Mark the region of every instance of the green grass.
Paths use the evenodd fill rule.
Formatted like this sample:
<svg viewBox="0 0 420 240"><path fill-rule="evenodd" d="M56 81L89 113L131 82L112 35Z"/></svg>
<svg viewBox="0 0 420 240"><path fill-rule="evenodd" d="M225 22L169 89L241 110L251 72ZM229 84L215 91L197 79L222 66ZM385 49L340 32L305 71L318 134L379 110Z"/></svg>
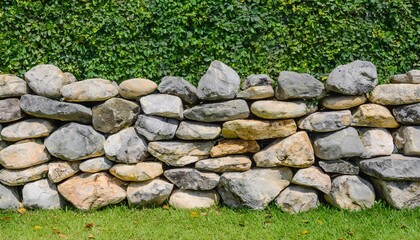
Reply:
<svg viewBox="0 0 420 240"><path fill-rule="evenodd" d="M71 209L48 211L27 211L22 214L15 211L0 211L0 239L148 239L281 239L391 239L395 240L412 239L420 239L420 208L412 210L395 210L382 203L378 203L371 209L358 212L343 211L325 206L310 212L294 215L285 214L273 205L263 211L255 211L243 209L231 209L224 207L201 210L181 210L158 208L135 209L123 205L108 207L101 210L85 213Z"/></svg>

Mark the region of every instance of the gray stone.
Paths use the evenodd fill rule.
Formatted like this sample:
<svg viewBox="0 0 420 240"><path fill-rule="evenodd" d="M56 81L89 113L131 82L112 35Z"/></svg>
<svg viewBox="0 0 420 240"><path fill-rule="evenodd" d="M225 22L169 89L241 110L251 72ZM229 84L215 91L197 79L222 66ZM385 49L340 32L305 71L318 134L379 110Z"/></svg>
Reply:
<svg viewBox="0 0 420 240"><path fill-rule="evenodd" d="M281 192L279 196L275 200L276 205L284 212L288 213L293 214L304 212L314 209L316 209L319 205L318 195L315 189L308 188L300 186L291 185Z"/></svg>
<svg viewBox="0 0 420 240"><path fill-rule="evenodd" d="M321 168L326 172L328 173L345 174L355 175L359 174L359 167L351 162L339 159L339 160L319 161L318 163Z"/></svg>
<svg viewBox="0 0 420 240"><path fill-rule="evenodd" d="M15 98L10 98L6 99L0 100L0 123L6 123L15 121L20 119L23 118L24 114L21 110L20 105L21 103L19 99Z"/></svg>
<svg viewBox="0 0 420 240"><path fill-rule="evenodd" d="M270 121L266 120L242 119L238 120L229 121L224 123L222 129L222 134L224 138L240 138L244 140L258 140L285 137L289 136L295 133L297 128L295 121L291 119Z"/></svg>
<svg viewBox="0 0 420 240"><path fill-rule="evenodd" d="M179 97L165 94L152 94L140 98L140 103L142 111L146 114L151 115L172 118L179 119L183 119L183 106L182 101Z"/></svg>
<svg viewBox="0 0 420 240"><path fill-rule="evenodd" d="M224 203L230 207L238 208L239 207L248 207L252 209L260 210L264 209L267 205L279 195L279 193L289 185L293 174L289 168L286 167L282 168L262 169L258 168L252 169L246 172L238 173L225 173L221 176L218 190L222 198Z"/></svg>
<svg viewBox="0 0 420 240"><path fill-rule="evenodd" d="M378 83L377 71L375 66L372 62L364 61L357 60L345 65L341 65L336 68L330 73L326 82L326 89L330 91L340 93L346 95L360 95L368 92L372 90Z"/></svg>
<svg viewBox="0 0 420 240"><path fill-rule="evenodd" d="M399 74L392 76L391 81L393 83L409 83L409 79L407 75L408 74Z"/></svg>
<svg viewBox="0 0 420 240"><path fill-rule="evenodd" d="M276 97L278 100L295 99L310 99L319 97L324 91L324 86L321 82L310 75L305 73L300 73L289 71L281 71L278 77L278 86L276 90Z"/></svg>
<svg viewBox="0 0 420 240"><path fill-rule="evenodd" d="M199 170L205 171L216 172L239 172L248 171L251 167L252 163L251 159L247 156L243 155L231 155L229 156L222 157L216 158L204 159L199 161L195 163L195 168Z"/></svg>
<svg viewBox="0 0 420 240"><path fill-rule="evenodd" d="M155 116L151 116L140 114L137 118L135 125L135 130L140 134L147 138L147 140L151 141L166 140L170 140L174 138L176 131L178 127L179 121L175 119L159 117Z"/></svg>
<svg viewBox="0 0 420 240"><path fill-rule="evenodd" d="M21 207L22 207L17 189L18 188L6 186L0 184L0 209L6 210L13 209L17 209Z"/></svg>
<svg viewBox="0 0 420 240"><path fill-rule="evenodd" d="M52 121L44 119L27 119L22 121L11 124L7 126L1 130L1 139L8 141L17 141L27 139L45 137L54 131L55 127Z"/></svg>
<svg viewBox="0 0 420 240"><path fill-rule="evenodd" d="M22 79L14 75L8 74L0 74L0 99L2 98L19 97L23 95L28 93L28 88L26 82Z"/></svg>
<svg viewBox="0 0 420 240"><path fill-rule="evenodd" d="M356 96L340 95L331 95L321 99L320 104L323 108L335 110L344 110L352 108L360 105L366 102L367 98L363 95Z"/></svg>
<svg viewBox="0 0 420 240"><path fill-rule="evenodd" d="M400 124L415 125L420 125L420 103L416 103L416 104L409 105L393 108L393 113L396 119Z"/></svg>
<svg viewBox="0 0 420 240"><path fill-rule="evenodd" d="M395 128L400 127L398 123L392 115L390 111L386 107L376 104L363 104L358 107L353 113L352 118L352 126L370 127L385 128Z"/></svg>
<svg viewBox="0 0 420 240"><path fill-rule="evenodd" d="M217 122L228 121L238 119L243 119L248 117L250 113L246 101L239 99L234 100L223 102L204 104L198 105L184 111L184 117L188 119L197 121L206 122Z"/></svg>
<svg viewBox="0 0 420 240"><path fill-rule="evenodd" d="M52 98L61 98L60 90L67 82L67 78L65 74L57 67L53 65L49 64L42 64L36 66L27 72L26 72L24 76L30 88L38 95L47 97Z"/></svg>
<svg viewBox="0 0 420 240"><path fill-rule="evenodd" d="M130 127L123 130L115 134L108 137L104 144L104 149L106 157L109 159L116 162L131 164L139 162L144 160L147 156L147 144L146 140L135 131L134 127Z"/></svg>
<svg viewBox="0 0 420 240"><path fill-rule="evenodd" d="M269 98L273 98L274 96L274 90L272 86L253 86L255 87L250 87L245 90L242 91L237 94L237 98L239 98L247 100L256 100Z"/></svg>
<svg viewBox="0 0 420 240"><path fill-rule="evenodd" d="M420 84L420 70L417 70L413 69L415 70L410 70L407 74L408 79L410 83L416 84Z"/></svg>
<svg viewBox="0 0 420 240"><path fill-rule="evenodd" d="M163 174L163 170L162 163L158 162L141 162L134 165L132 164L117 164L112 167L109 172L116 177L124 181L136 182L141 181L145 181L153 179Z"/></svg>
<svg viewBox="0 0 420 240"><path fill-rule="evenodd" d="M41 141L31 140L24 140L19 142L18 142L7 147L0 151L0 164L4 167L8 169L21 169L31 167L49 161L50 155Z"/></svg>
<svg viewBox="0 0 420 240"><path fill-rule="evenodd" d="M229 100L235 98L241 81L239 75L231 68L223 63L219 61L215 60L211 64L207 71L201 78L198 84L197 93L198 98L205 101L210 101Z"/></svg>
<svg viewBox="0 0 420 240"><path fill-rule="evenodd" d="M299 185L310 187L312 187L326 194L330 193L331 187L331 180L329 176L327 174L323 173L321 169L317 167L313 166L308 168L300 169L296 172L291 181L293 183Z"/></svg>
<svg viewBox="0 0 420 240"><path fill-rule="evenodd" d="M219 201L219 197L216 191L212 190L208 191L201 191L187 190L175 189L169 199L169 204L175 208L180 209L187 209L208 208L217 205Z"/></svg>
<svg viewBox="0 0 420 240"><path fill-rule="evenodd" d="M136 99L139 97L153 93L157 88L158 87L156 83L150 80L141 78L133 78L135 79L131 79L123 81L119 86L119 94L124 98L132 100Z"/></svg>
<svg viewBox="0 0 420 240"><path fill-rule="evenodd" d="M27 208L32 209L58 209L62 208L65 204L64 200L58 193L56 185L51 182L47 179L42 179L37 181L29 183L24 186L22 190L23 205Z"/></svg>
<svg viewBox="0 0 420 240"><path fill-rule="evenodd" d="M261 86L271 86L273 83L273 81L268 75L264 74L252 74L247 77L242 84L242 90L245 90L252 87Z"/></svg>
<svg viewBox="0 0 420 240"><path fill-rule="evenodd" d="M316 136L313 144L315 155L320 158L326 160L334 160L342 158L353 157L357 157L362 155L364 151L364 147L356 129L351 127L335 132L323 134Z"/></svg>
<svg viewBox="0 0 420 240"><path fill-rule="evenodd" d="M405 155L420 156L420 126L402 126L398 131L394 133L394 141L397 148L402 150L402 151Z"/></svg>
<svg viewBox="0 0 420 240"><path fill-rule="evenodd" d="M201 172L195 169L191 168L176 168L174 169L169 169L164 172L165 177L179 188L185 190L210 190L216 188L219 182L220 177L218 174L212 173Z"/></svg>
<svg viewBox="0 0 420 240"><path fill-rule="evenodd" d="M303 116L307 114L307 106L304 101L300 100L290 101L288 102L284 101L266 100L261 101L257 101L253 103L250 108L251 112L257 116L264 119L286 119L295 118Z"/></svg>
<svg viewBox="0 0 420 240"><path fill-rule="evenodd" d="M92 113L91 109L86 107L79 104L62 102L50 99L45 97L27 94L21 97L21 102L20 106L24 112L35 117L46 118L64 121L73 121L88 124L92 122Z"/></svg>
<svg viewBox="0 0 420 240"><path fill-rule="evenodd" d="M101 132L108 133L112 134L117 132L132 125L134 122L137 115L140 111L140 107L136 103L126 100L119 98L111 98L104 103L94 107L92 110L92 121L94 129Z"/></svg>
<svg viewBox="0 0 420 240"><path fill-rule="evenodd" d="M70 123L63 126L54 132L48 137L46 139L44 143L46 147L51 154L56 157L64 160L73 161L85 159L103 155L104 153L103 145L105 141L105 137L94 130L93 127L76 123Z"/></svg>
<svg viewBox="0 0 420 240"><path fill-rule="evenodd" d="M63 86L60 91L65 101L74 102L83 102L100 101L104 101L109 99L118 95L118 85L114 82L107 80L99 78L89 79L72 83L67 85Z"/></svg>
<svg viewBox="0 0 420 240"><path fill-rule="evenodd" d="M413 209L420 206L420 182L404 181L385 181L380 179L372 178L371 180L377 192L377 194L389 204L394 207L398 209Z"/></svg>
<svg viewBox="0 0 420 240"><path fill-rule="evenodd" d="M179 125L179 126L176 132L176 137L183 140L211 140L216 138L220 135L221 131L221 128L219 124L203 123L199 122L187 121L182 121Z"/></svg>
<svg viewBox="0 0 420 240"><path fill-rule="evenodd" d="M48 164L41 164L43 165L39 165L32 167L24 169L14 170L4 169L0 170L0 182L6 185L11 186L17 186L26 184L28 182L34 181L43 178L47 175L48 171Z"/></svg>
<svg viewBox="0 0 420 240"><path fill-rule="evenodd" d="M166 163L172 166L184 166L195 162L208 156L210 151L213 146L213 141L195 142L173 141L167 141L165 142L150 142L148 146L148 152L155 157L161 161Z"/></svg>
<svg viewBox="0 0 420 240"><path fill-rule="evenodd" d="M394 149L394 145L392 136L386 129L376 128L360 128L358 130L361 135L361 139L363 143L364 147L364 151L361 157L364 158L369 158L378 156L382 156L391 155Z"/></svg>
<svg viewBox="0 0 420 240"><path fill-rule="evenodd" d="M352 116L350 110L345 110L341 111L319 112L313 113L305 117L298 122L299 129L304 129L309 131L318 132L327 132L336 131L347 127L351 125L352 120Z"/></svg>
<svg viewBox="0 0 420 240"><path fill-rule="evenodd" d="M398 154L394 154L390 156L378 157L359 161L358 164L362 172L370 176L385 180L417 181L420 181L420 157L410 157Z"/></svg>
<svg viewBox="0 0 420 240"><path fill-rule="evenodd" d="M354 211L370 208L372 207L375 201L375 194L373 186L367 181L358 176L352 175L344 175L335 178L332 182L332 186L331 190L329 194L325 195L325 199L332 205L339 208L343 209L352 210L356 210Z"/></svg>
<svg viewBox="0 0 420 240"><path fill-rule="evenodd" d="M183 77L165 76L167 77L162 78L160 83L158 89L161 93L166 94L178 96L181 100L185 102L186 104L191 105L197 104L199 100L197 96L197 90L195 86L194 86L190 83L182 78Z"/></svg>
<svg viewBox="0 0 420 240"><path fill-rule="evenodd" d="M383 84L375 87L372 93L368 95L368 99L372 102L376 104L385 105L398 105L411 104L420 102L420 84Z"/></svg>
<svg viewBox="0 0 420 240"><path fill-rule="evenodd" d="M141 206L146 206L150 205L157 206L163 204L169 197L172 191L174 185L164 180L158 178L147 181L143 182L131 182L127 189L127 200L130 205Z"/></svg>
<svg viewBox="0 0 420 240"><path fill-rule="evenodd" d="M82 172L93 173L99 172L102 171L106 171L110 169L114 164L113 162L104 157L96 157L98 158L94 158L86 160L80 163L79 168Z"/></svg>
<svg viewBox="0 0 420 240"><path fill-rule="evenodd" d="M53 162L49 163L48 168L49 166L48 174L48 178L52 181L50 182L56 183L60 182L75 175L75 174L79 172L79 162L58 161Z"/></svg>

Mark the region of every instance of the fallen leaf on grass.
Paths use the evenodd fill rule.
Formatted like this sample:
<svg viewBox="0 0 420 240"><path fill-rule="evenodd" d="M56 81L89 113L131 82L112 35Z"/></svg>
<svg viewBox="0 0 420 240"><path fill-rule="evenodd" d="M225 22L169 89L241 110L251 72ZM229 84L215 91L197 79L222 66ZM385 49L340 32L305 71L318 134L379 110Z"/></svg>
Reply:
<svg viewBox="0 0 420 240"><path fill-rule="evenodd" d="M10 221L11 219L11 217L5 216L6 217L2 217L1 220L7 222L5 221Z"/></svg>
<svg viewBox="0 0 420 240"><path fill-rule="evenodd" d="M37 225L33 227L34 230L38 230L42 229L42 227L38 225Z"/></svg>
<svg viewBox="0 0 420 240"><path fill-rule="evenodd" d="M309 223L309 220L302 220L303 223Z"/></svg>
<svg viewBox="0 0 420 240"><path fill-rule="evenodd" d="M309 231L305 229L305 231L304 229L301 233L301 235L306 235L310 232Z"/></svg>
<svg viewBox="0 0 420 240"><path fill-rule="evenodd" d="M163 205L162 208L166 210L169 210L170 209L169 205Z"/></svg>
<svg viewBox="0 0 420 240"><path fill-rule="evenodd" d="M93 228L95 225L95 223L89 223L85 225L84 228L85 230Z"/></svg>
<svg viewBox="0 0 420 240"><path fill-rule="evenodd" d="M206 212L202 212L201 215L202 216L207 216L207 213Z"/></svg>
<svg viewBox="0 0 420 240"><path fill-rule="evenodd" d="M18 213L23 214L25 214L27 210L24 208L20 208L16 211L18 211Z"/></svg>
<svg viewBox="0 0 420 240"><path fill-rule="evenodd" d="M324 221L319 219L315 221L317 222L317 223L321 225L324 224Z"/></svg>
<svg viewBox="0 0 420 240"><path fill-rule="evenodd" d="M60 233L59 235L58 233L58 237L63 239L67 239L67 236L64 234Z"/></svg>
<svg viewBox="0 0 420 240"><path fill-rule="evenodd" d="M191 216L194 218L198 218L199 214L197 212L193 211L192 213L191 211Z"/></svg>
<svg viewBox="0 0 420 240"><path fill-rule="evenodd" d="M95 239L95 236L93 234L89 234L88 238L91 239Z"/></svg>

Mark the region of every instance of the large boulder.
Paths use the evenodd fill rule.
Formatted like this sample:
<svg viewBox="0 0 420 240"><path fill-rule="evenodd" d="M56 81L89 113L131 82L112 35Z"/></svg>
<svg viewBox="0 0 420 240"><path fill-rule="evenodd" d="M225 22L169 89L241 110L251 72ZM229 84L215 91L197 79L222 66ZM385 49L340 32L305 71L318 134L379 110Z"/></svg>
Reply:
<svg viewBox="0 0 420 240"><path fill-rule="evenodd" d="M283 168L269 168L265 169L257 168L241 173L225 173L221 176L218 190L222 198L224 203L230 207L248 207L252 209L260 210L264 209L267 205L279 195L279 193L289 185L293 174L289 168L285 167Z"/></svg>
<svg viewBox="0 0 420 240"><path fill-rule="evenodd" d="M325 85L326 89L333 92L340 93L346 95L361 95L370 91L378 84L378 80L376 67L372 62L364 61L357 60L345 65L341 65L335 68L329 75Z"/></svg>
<svg viewBox="0 0 420 240"><path fill-rule="evenodd" d="M8 141L17 141L27 139L45 137L47 136L55 130L55 126L52 121L44 119L28 119L11 124L7 126L1 130L1 139Z"/></svg>
<svg viewBox="0 0 420 240"><path fill-rule="evenodd" d="M361 157L364 158L369 158L378 156L382 156L391 155L394 149L394 145L392 136L386 129L376 128L360 128L358 130L361 136L362 141L364 146L364 151Z"/></svg>
<svg viewBox="0 0 420 240"><path fill-rule="evenodd" d="M309 210L317 208L319 206L319 202L318 195L315 189L300 186L292 185L281 192L279 196L275 200L276 205L283 211L292 214L309 211Z"/></svg>
<svg viewBox="0 0 420 240"><path fill-rule="evenodd" d="M413 104L404 106L397 107L393 109L393 113L396 119L400 124L415 125L420 125L420 103L415 103L417 104Z"/></svg>
<svg viewBox="0 0 420 240"><path fill-rule="evenodd" d="M289 136L295 133L297 128L295 121L293 119L279 120L270 121L266 120L240 119L242 120L237 120L229 121L224 123L222 129L222 134L224 138L240 138L244 140L258 140L285 137Z"/></svg>
<svg viewBox="0 0 420 240"><path fill-rule="evenodd" d="M318 163L319 165L326 173L341 174L355 175L359 174L359 167L355 164L349 161L348 161L340 159L339 160L335 160L319 161Z"/></svg>
<svg viewBox="0 0 420 240"><path fill-rule="evenodd" d="M70 123L63 126L54 132L48 137L46 139L44 143L46 147L51 154L56 157L64 160L73 161L85 159L103 155L104 154L103 145L105 141L105 137L94 130L93 127L76 123Z"/></svg>
<svg viewBox="0 0 420 240"><path fill-rule="evenodd" d="M383 84L375 87L374 91L368 96L369 100L375 104L386 105L399 105L416 103L420 102L420 84Z"/></svg>
<svg viewBox="0 0 420 240"><path fill-rule="evenodd" d="M394 141L397 148L401 150L405 155L420 156L420 126L404 126L394 133Z"/></svg>
<svg viewBox="0 0 420 240"><path fill-rule="evenodd" d="M51 182L47 179L42 179L37 181L29 183L24 186L22 190L23 205L27 208L32 209L58 209L62 208L65 204L64 200L58 193L56 185Z"/></svg>
<svg viewBox="0 0 420 240"><path fill-rule="evenodd" d="M15 98L10 98L6 99L0 100L0 123L6 123L15 121L20 119L24 117L24 115L20 107L21 103L19 99Z"/></svg>
<svg viewBox="0 0 420 240"><path fill-rule="evenodd" d="M92 113L91 109L79 104L62 102L50 99L45 97L27 94L21 97L21 102L20 106L24 112L35 117L52 119L64 121L73 121L88 124L92 122Z"/></svg>
<svg viewBox="0 0 420 240"><path fill-rule="evenodd" d="M219 201L219 197L216 191L212 190L208 191L199 191L189 190L175 189L169 199L169 204L175 208L182 209L208 208L217 205Z"/></svg>
<svg viewBox="0 0 420 240"><path fill-rule="evenodd" d="M219 136L221 132L221 128L219 124L205 123L189 121L182 121L179 125L179 126L176 132L176 137L183 140L211 140L216 138Z"/></svg>
<svg viewBox="0 0 420 240"><path fill-rule="evenodd" d="M191 168L175 168L164 171L164 176L179 188L186 190L210 190L216 188L219 182L220 177L218 174L214 173L201 172L195 169Z"/></svg>
<svg viewBox="0 0 420 240"><path fill-rule="evenodd" d="M257 166L262 167L288 166L298 168L303 168L311 166L315 160L314 151L310 140L306 132L300 131L286 138L276 140L267 147L254 155L253 158Z"/></svg>
<svg viewBox="0 0 420 240"><path fill-rule="evenodd" d="M351 125L352 120L352 116L350 110L343 110L341 111L317 112L311 114L301 119L298 123L299 128L302 129L314 132L327 132L336 131L347 127Z"/></svg>
<svg viewBox="0 0 420 240"><path fill-rule="evenodd" d="M31 167L40 164L44 163L50 160L50 155L41 141L33 140L23 140L7 147L0 152L0 164L4 167L8 169L21 169Z"/></svg>
<svg viewBox="0 0 420 240"><path fill-rule="evenodd" d="M219 61L215 60L211 64L207 71L201 78L198 84L197 93L198 98L204 101L210 101L229 100L235 98L241 81L239 75L231 68L223 63Z"/></svg>
<svg viewBox="0 0 420 240"><path fill-rule="evenodd" d="M392 115L390 111L386 107L376 104L363 104L358 107L356 111L353 112L352 119L352 126L368 127L385 128L395 128L400 127L398 123Z"/></svg>
<svg viewBox="0 0 420 240"><path fill-rule="evenodd" d="M72 83L67 85L63 86L60 91L65 101L74 102L81 102L104 101L109 99L118 95L118 88L117 84L108 80L97 78L93 79L89 79Z"/></svg>
<svg viewBox="0 0 420 240"><path fill-rule="evenodd" d="M200 160L195 163L195 168L199 170L205 171L216 172L239 172L248 171L251 167L252 163L251 159L247 156L243 155L231 155L229 156L221 157L217 158L213 158Z"/></svg>
<svg viewBox="0 0 420 240"><path fill-rule="evenodd" d="M17 189L18 188L6 186L0 184L0 209L6 210L13 209L17 209L21 207L22 205L20 201L20 198Z"/></svg>
<svg viewBox="0 0 420 240"><path fill-rule="evenodd" d="M45 177L47 175L48 171L48 164L43 164L24 169L15 170L5 169L0 170L0 182L6 185L11 186L18 186L23 185L29 182L38 180Z"/></svg>
<svg viewBox="0 0 420 240"><path fill-rule="evenodd" d="M122 164L117 164L112 167L109 171L111 174L120 179L125 181L136 182L145 181L153 179L163 174L163 168L162 163L158 162L141 162L134 165Z"/></svg>
<svg viewBox="0 0 420 240"><path fill-rule="evenodd" d="M26 72L24 76L30 88L38 95L47 97L52 98L60 98L61 96L60 90L63 86L67 84L67 78L65 74L57 67L53 65L49 64L42 64L36 66L27 72Z"/></svg>
<svg viewBox="0 0 420 240"><path fill-rule="evenodd" d="M124 81L120 83L118 91L121 96L126 99L134 100L142 96L150 94L154 92L157 88L158 87L156 83L150 80L141 78L136 78L132 79L129 79Z"/></svg>
<svg viewBox="0 0 420 240"><path fill-rule="evenodd" d="M137 118L135 125L135 129L138 133L146 138L150 141L169 140L173 139L176 133L178 127L179 121L175 119L159 117L155 116L151 116L140 114Z"/></svg>
<svg viewBox="0 0 420 240"><path fill-rule="evenodd" d="M228 121L238 119L243 119L248 117L250 113L246 101L239 99L223 102L204 104L198 105L184 111L184 117L188 119L203 122L217 122Z"/></svg>
<svg viewBox="0 0 420 240"><path fill-rule="evenodd" d="M411 209L415 208L420 207L420 200L419 202L420 194L420 182L406 181L387 181L379 179L373 178L371 180L380 198L384 199L387 203L394 207L398 209Z"/></svg>
<svg viewBox="0 0 420 240"><path fill-rule="evenodd" d="M350 96L348 95L331 95L324 98L322 98L320 102L320 106L327 109L336 110L344 110L352 108L360 105L366 102L367 98L363 95Z"/></svg>
<svg viewBox="0 0 420 240"><path fill-rule="evenodd" d="M266 100L261 101L257 101L253 103L250 108L251 112L255 115L261 118L266 119L288 119L295 118L303 116L307 114L307 106L304 101L300 100L290 101L288 102L284 101Z"/></svg>
<svg viewBox="0 0 420 240"><path fill-rule="evenodd" d="M106 171L110 169L114 164L113 162L104 157L96 157L98 158L94 158L86 160L80 163L79 168L82 172L93 173L99 172L102 171Z"/></svg>
<svg viewBox="0 0 420 240"><path fill-rule="evenodd" d="M131 182L127 189L127 198L129 205L140 206L145 206L152 205L157 206L163 204L169 197L172 191L174 185L162 179L158 178L142 182Z"/></svg>
<svg viewBox="0 0 420 240"><path fill-rule="evenodd" d="M260 151L260 147L257 141L253 140L247 141L249 140L235 139L223 139L219 141L217 145L212 148L210 152L211 157L219 157L236 154L255 153L259 151Z"/></svg>
<svg viewBox="0 0 420 240"><path fill-rule="evenodd" d="M183 119L183 106L182 101L179 97L171 95L165 94L152 94L140 98L140 103L142 111L146 114L151 115L172 118L179 119Z"/></svg>
<svg viewBox="0 0 420 240"><path fill-rule="evenodd" d="M273 82L273 81L268 75L264 74L251 74L246 78L242 84L242 90L245 90L252 87L263 86L272 86Z"/></svg>
<svg viewBox="0 0 420 240"><path fill-rule="evenodd" d="M308 168L300 169L296 172L291 181L291 182L295 184L314 188L326 194L330 193L331 187L331 180L329 176L323 172L320 168L313 166Z"/></svg>
<svg viewBox="0 0 420 240"><path fill-rule="evenodd" d="M274 96L274 90L272 86L253 86L255 87L250 87L245 90L242 91L237 94L237 98L245 99L246 100L257 100L262 99L273 98Z"/></svg>
<svg viewBox="0 0 420 240"><path fill-rule="evenodd" d="M0 74L0 99L5 98L15 97L19 97L23 95L28 93L28 88L26 82L22 79L14 75L8 74Z"/></svg>
<svg viewBox="0 0 420 240"><path fill-rule="evenodd" d="M115 204L123 201L126 197L126 193L123 182L113 177L106 173L96 173L94 174L84 173L73 177L58 185L58 190L61 195L77 208L84 211L100 208L111 204Z"/></svg>
<svg viewBox="0 0 420 240"><path fill-rule="evenodd" d="M162 78L160 83L158 89L161 93L166 94L178 96L182 101L189 105L193 105L197 103L198 103L199 100L197 96L197 91L196 87L181 77L165 76L167 77Z"/></svg>
<svg viewBox="0 0 420 240"><path fill-rule="evenodd" d="M75 174L79 172L79 162L58 161L55 161L48 164L49 169L48 172L48 178L52 181L50 182L56 183L60 182L75 175Z"/></svg>
<svg viewBox="0 0 420 240"><path fill-rule="evenodd" d="M310 99L319 97L324 91L324 86L321 82L310 75L305 73L300 73L289 71L281 71L278 77L278 84L276 92L276 97L278 100L295 99Z"/></svg>

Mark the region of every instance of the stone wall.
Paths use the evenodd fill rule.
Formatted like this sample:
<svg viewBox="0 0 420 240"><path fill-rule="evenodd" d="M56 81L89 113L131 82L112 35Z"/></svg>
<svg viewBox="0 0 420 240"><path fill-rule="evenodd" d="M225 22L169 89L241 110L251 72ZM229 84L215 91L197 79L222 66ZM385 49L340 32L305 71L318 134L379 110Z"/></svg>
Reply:
<svg viewBox="0 0 420 240"><path fill-rule="evenodd" d="M176 208L201 208L222 204L232 207L264 209L271 201L285 212L296 213L315 208L322 202L344 209L358 210L372 207L375 199L381 198L397 209L420 207L420 70L415 70L393 77L392 84L377 85L376 67L371 62L357 61L338 67L331 72L325 84L310 75L286 71L280 72L276 85L268 76L261 74L248 76L243 82L233 69L218 61L213 61L196 88L180 77L164 77L159 85L149 80L137 78L124 81L119 85L105 79L92 79L77 81L71 73L64 73L54 65L39 65L25 73L24 79L11 75L0 75L0 165L0 209L11 209L20 207L49 209L60 208L69 203L80 210L89 210L124 201L136 206L169 204Z"/></svg>

